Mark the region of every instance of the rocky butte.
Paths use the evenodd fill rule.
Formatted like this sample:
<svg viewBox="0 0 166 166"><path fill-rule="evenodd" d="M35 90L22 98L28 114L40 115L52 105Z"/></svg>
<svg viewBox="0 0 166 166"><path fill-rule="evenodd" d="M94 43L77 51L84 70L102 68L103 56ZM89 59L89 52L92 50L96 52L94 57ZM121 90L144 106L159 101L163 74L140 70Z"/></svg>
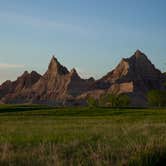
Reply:
<svg viewBox="0 0 166 166"><path fill-rule="evenodd" d="M165 75L160 72L151 62L144 53L138 50L129 58L123 58L116 68L98 80L92 79L94 78L84 79L80 77L75 69L69 71L66 67L61 65L53 55L47 70L43 76L34 71L30 73L26 71L15 81L7 81L3 83L0 87L0 103L14 104L29 103L41 104L58 105L86 105L86 99L90 96L96 98L100 98L101 95L110 93L123 94L127 94L131 99L131 106L146 106L147 102L146 95L148 91L153 89L164 90L165 88L163 84L165 79Z"/></svg>

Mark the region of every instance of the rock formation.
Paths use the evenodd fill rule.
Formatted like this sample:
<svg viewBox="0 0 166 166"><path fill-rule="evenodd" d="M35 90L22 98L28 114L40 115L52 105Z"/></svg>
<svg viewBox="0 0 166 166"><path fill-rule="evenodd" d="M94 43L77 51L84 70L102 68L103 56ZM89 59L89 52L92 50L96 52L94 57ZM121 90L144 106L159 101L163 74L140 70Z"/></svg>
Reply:
<svg viewBox="0 0 166 166"><path fill-rule="evenodd" d="M16 79L18 80L11 82L13 81L7 81L3 83L0 87L0 99L2 103L19 103L30 102L31 98L30 93L32 86L40 79L41 75L34 71L33 71L30 73L29 74L26 70L21 76Z"/></svg>
<svg viewBox="0 0 166 166"><path fill-rule="evenodd" d="M74 69L69 72L67 68L61 65L55 57L53 56L47 71L32 88L33 93L38 97L34 100L41 102L41 103L52 104L64 104L68 102L68 101L72 101L73 103L74 97L75 97L88 90L90 90L90 85L95 81L81 79L76 70Z"/></svg>
<svg viewBox="0 0 166 166"><path fill-rule="evenodd" d="M122 93L126 93L132 96L133 105L146 105L146 94L149 90L156 89L163 89L163 74L157 69L155 67L150 61L144 53L143 53L139 50L137 50L134 54L134 55L129 58L123 58L116 68L105 76L96 82L96 88L102 89L106 89L108 94L109 93L116 93L120 94Z"/></svg>
<svg viewBox="0 0 166 166"><path fill-rule="evenodd" d="M73 69L70 71L65 67L60 64L57 59L53 56L46 72L43 76L42 76L35 72L28 73L27 71L20 77L15 81L7 81L3 83L0 87L0 101L4 103L36 103L58 105L66 105L85 104L86 99L89 95L98 98L103 94L112 93L120 94L123 93L128 94L132 100L132 105L139 106L146 106L146 94L149 90L154 89L164 89L163 81L165 77L150 61L145 54L138 50L129 58L123 58L116 68L100 79L96 81L92 78L88 79L83 79L80 77L75 69Z"/></svg>
<svg viewBox="0 0 166 166"><path fill-rule="evenodd" d="M29 74L27 71L20 77L15 81L14 82L8 81L2 84L0 88L1 100L4 103L28 103L26 102L35 103L45 104L58 105L63 105L67 103L72 104L73 104L79 101L74 100L75 97L80 95L86 91L90 90L91 84L95 82L94 81L93 79L84 79L80 78L80 77L75 69L71 70L71 72L69 72L67 68L61 65L55 57L53 56L46 72L43 76L41 76L35 72L33 72Z"/></svg>
<svg viewBox="0 0 166 166"><path fill-rule="evenodd" d="M115 83L119 83L118 84L126 82L132 82L140 84L144 84L145 85L141 88L150 89L154 89L160 87L160 81L162 78L162 73L157 69L155 67L150 61L145 54L144 55L141 51L137 50L134 55L129 58L124 59L124 57L121 61L116 68L101 79L97 82L105 82L106 85L106 82L109 86Z"/></svg>

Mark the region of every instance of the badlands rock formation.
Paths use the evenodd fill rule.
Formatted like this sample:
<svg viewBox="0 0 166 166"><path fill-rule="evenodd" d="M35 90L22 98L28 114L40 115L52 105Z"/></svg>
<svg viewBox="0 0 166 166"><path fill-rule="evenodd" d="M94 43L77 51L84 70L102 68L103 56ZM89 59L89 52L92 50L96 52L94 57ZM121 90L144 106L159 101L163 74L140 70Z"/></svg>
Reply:
<svg viewBox="0 0 166 166"><path fill-rule="evenodd" d="M7 81L3 83L0 87L0 103L35 103L57 105L79 105L86 104L87 97L92 96L95 98L100 98L100 96L104 94L111 93L121 94L123 93L128 95L131 97L132 105L137 106L146 106L147 101L146 98L146 94L149 90L154 89L158 89L163 90L164 86L163 84L165 77L150 61L145 54L138 50L129 58L123 58L116 68L100 79L96 81L92 78L88 79L83 79L80 77L75 69L73 69L70 71L65 67L60 64L57 59L53 56L46 72L43 76L34 71L30 73L26 72L15 81Z"/></svg>
<svg viewBox="0 0 166 166"><path fill-rule="evenodd" d="M146 106L147 101L146 96L146 95L149 90L156 89L163 90L164 88L163 83L164 77L162 73L157 69L155 67L150 61L144 53L143 53L139 50L137 50L134 54L134 55L129 58L123 58L116 68L110 72L102 78L96 81L94 87L95 90L86 93L81 96L83 98L87 97L85 96L99 97L103 94L109 93L120 94L127 94L131 97L132 105L137 106Z"/></svg>
<svg viewBox="0 0 166 166"><path fill-rule="evenodd" d="M0 87L0 101L3 103L18 103L31 102L32 97L30 93L32 87L41 77L41 75L34 71L33 71L30 73L29 74L26 70L21 76L16 79L18 80L11 82L13 81L7 81L3 83Z"/></svg>

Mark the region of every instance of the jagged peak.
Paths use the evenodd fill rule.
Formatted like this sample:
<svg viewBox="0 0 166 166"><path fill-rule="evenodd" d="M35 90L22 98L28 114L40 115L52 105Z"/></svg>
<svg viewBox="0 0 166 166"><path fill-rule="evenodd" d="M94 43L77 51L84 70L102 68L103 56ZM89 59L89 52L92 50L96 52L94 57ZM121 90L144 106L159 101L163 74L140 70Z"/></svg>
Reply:
<svg viewBox="0 0 166 166"><path fill-rule="evenodd" d="M118 65L122 63L127 61L127 58L122 58Z"/></svg>
<svg viewBox="0 0 166 166"><path fill-rule="evenodd" d="M74 67L70 72L71 76L74 77L80 78L80 77L76 69Z"/></svg>
<svg viewBox="0 0 166 166"><path fill-rule="evenodd" d="M28 76L33 75L40 75L40 74L33 70L34 71L28 72L29 71L24 71L23 73L19 78Z"/></svg>
<svg viewBox="0 0 166 166"><path fill-rule="evenodd" d="M95 78L93 77L91 77L86 80L90 81L95 81Z"/></svg>
<svg viewBox="0 0 166 166"><path fill-rule="evenodd" d="M24 71L24 72L21 76L17 77L17 78L14 82L21 80L35 78L33 79L38 79L42 76L35 71L27 72L29 71Z"/></svg>
<svg viewBox="0 0 166 166"><path fill-rule="evenodd" d="M76 73L77 75L77 72L75 68L74 67L71 71L71 73Z"/></svg>
<svg viewBox="0 0 166 166"><path fill-rule="evenodd" d="M7 80L3 83L11 83L13 81L9 80Z"/></svg>
<svg viewBox="0 0 166 166"><path fill-rule="evenodd" d="M40 75L40 74L33 70L33 72L32 70L30 74L33 75Z"/></svg>
<svg viewBox="0 0 166 166"><path fill-rule="evenodd" d="M21 74L22 77L28 75L30 73L28 71L24 71L22 75Z"/></svg>
<svg viewBox="0 0 166 166"><path fill-rule="evenodd" d="M137 49L133 55L131 57L127 58L122 58L119 64L119 65L123 63L123 62L134 61L132 60L136 61L135 60L137 61L139 59L143 59L149 61L149 60L145 54L141 51L138 49Z"/></svg>
<svg viewBox="0 0 166 166"><path fill-rule="evenodd" d="M53 55L50 62L49 66L54 65L60 65L60 64L56 57Z"/></svg>
<svg viewBox="0 0 166 166"><path fill-rule="evenodd" d="M144 53L139 49L138 48L135 52L135 53L142 54Z"/></svg>
<svg viewBox="0 0 166 166"><path fill-rule="evenodd" d="M51 62L54 62L59 63L56 57L54 56L56 55L52 55Z"/></svg>
<svg viewBox="0 0 166 166"><path fill-rule="evenodd" d="M142 57L147 58L145 54L141 51L140 51L138 48L134 54L134 57L137 58L141 58Z"/></svg>
<svg viewBox="0 0 166 166"><path fill-rule="evenodd" d="M11 84L13 82L11 80L7 80L0 85L0 86L5 85Z"/></svg>
<svg viewBox="0 0 166 166"><path fill-rule="evenodd" d="M47 73L55 75L57 74L62 75L68 74L69 72L67 68L61 65L55 56L53 55L51 59L50 64L49 64Z"/></svg>

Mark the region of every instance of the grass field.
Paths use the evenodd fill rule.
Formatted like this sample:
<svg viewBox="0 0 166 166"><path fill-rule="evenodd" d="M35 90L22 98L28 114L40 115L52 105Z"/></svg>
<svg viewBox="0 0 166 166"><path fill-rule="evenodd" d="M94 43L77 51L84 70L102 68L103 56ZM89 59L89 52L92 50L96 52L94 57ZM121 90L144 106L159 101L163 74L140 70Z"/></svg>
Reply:
<svg viewBox="0 0 166 166"><path fill-rule="evenodd" d="M17 105L13 106L9 105L0 105L0 166L6 166L10 165L15 166L59 166L63 165L68 166L76 165L74 166L82 165L89 166L112 165L147 166L151 165L155 166L162 165L166 165L166 109L119 109L97 108L55 108L43 106L31 105Z"/></svg>

